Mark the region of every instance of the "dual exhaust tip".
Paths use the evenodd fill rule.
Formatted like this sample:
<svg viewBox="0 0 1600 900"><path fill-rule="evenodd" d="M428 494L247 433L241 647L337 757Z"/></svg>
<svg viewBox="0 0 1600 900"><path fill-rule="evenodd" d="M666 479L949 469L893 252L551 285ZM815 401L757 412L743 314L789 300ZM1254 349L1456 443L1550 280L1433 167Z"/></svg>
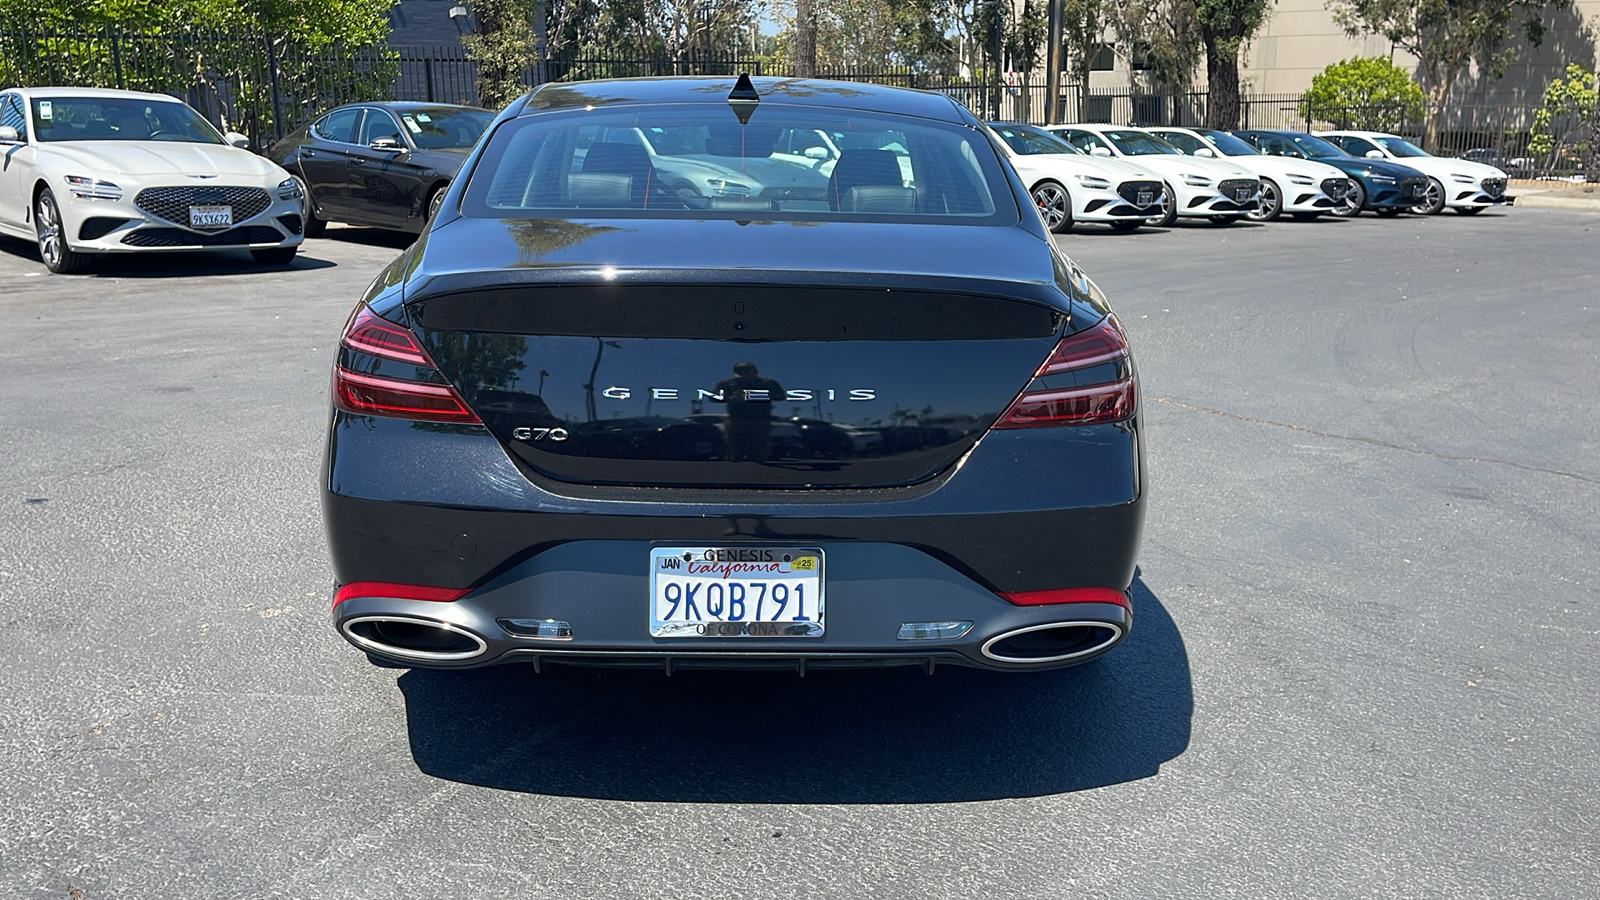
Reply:
<svg viewBox="0 0 1600 900"><path fill-rule="evenodd" d="M445 622L406 616L364 615L345 620L340 627L346 637L359 648L386 656L420 662L460 662L484 655L488 650L487 641L471 631ZM1079 621L1028 626L1001 633L984 642L979 650L986 658L1006 664L1051 664L1086 658L1104 652L1124 638L1125 629L1113 623L1097 621Z"/></svg>

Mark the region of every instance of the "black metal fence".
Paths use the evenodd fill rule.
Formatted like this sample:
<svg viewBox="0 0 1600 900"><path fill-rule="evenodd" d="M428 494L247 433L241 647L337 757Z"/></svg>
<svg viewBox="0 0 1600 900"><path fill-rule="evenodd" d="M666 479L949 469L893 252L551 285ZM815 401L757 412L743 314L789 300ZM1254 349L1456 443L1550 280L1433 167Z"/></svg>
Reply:
<svg viewBox="0 0 1600 900"><path fill-rule="evenodd" d="M183 98L220 127L245 133L258 148L270 144L321 110L347 102L384 99L477 104L477 67L461 46L306 46L278 36L193 31L150 34L112 29L37 31L0 25L0 85L75 85L146 90ZM986 119L1043 124L1051 102L1058 104L1058 121L1084 121L1126 125L1198 126L1205 122L1207 93L1065 88L1055 91L1038 84L1005 85L908 68L840 68L817 71L817 77L943 91ZM1446 114L1431 151L1456 156L1471 150L1516 163L1523 170L1567 171L1577 158L1569 146L1537 160L1527 158L1532 108L1456 105ZM525 70L522 81L530 87L549 81L701 74L791 75L789 67L767 58L711 54L669 59L571 57L547 60ZM1300 94L1242 96L1240 127L1309 130L1354 126L1375 121L1373 109L1305 110ZM1423 124L1409 111L1387 111L1395 114L1376 117L1389 131L1420 138Z"/></svg>

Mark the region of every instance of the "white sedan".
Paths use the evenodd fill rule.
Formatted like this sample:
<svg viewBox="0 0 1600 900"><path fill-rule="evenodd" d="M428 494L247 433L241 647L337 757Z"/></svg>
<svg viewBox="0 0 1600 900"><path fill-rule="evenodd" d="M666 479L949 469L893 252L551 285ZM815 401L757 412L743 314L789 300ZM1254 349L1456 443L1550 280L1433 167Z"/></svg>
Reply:
<svg viewBox="0 0 1600 900"><path fill-rule="evenodd" d="M1216 224L1226 224L1239 221L1256 208L1260 198L1260 181L1254 174L1228 161L1187 156L1171 145L1142 129L1101 124L1049 126L1050 131L1061 134L1068 142L1091 155L1135 161L1163 176L1170 201L1161 214L1150 221L1157 225L1168 225L1179 216L1204 218Z"/></svg>
<svg viewBox="0 0 1600 900"><path fill-rule="evenodd" d="M1256 174L1261 179L1261 199L1256 210L1248 215L1255 221L1273 221L1286 212L1297 219L1308 220L1341 208L1351 191L1351 181L1343 171L1328 165L1309 160L1264 155L1246 142L1223 131L1169 127L1153 127L1146 129L1189 155L1224 159Z"/></svg>
<svg viewBox="0 0 1600 900"><path fill-rule="evenodd" d="M288 173L271 162L229 142L246 143L242 135L223 136L186 104L166 95L88 88L24 88L0 92L0 232L37 241L44 264L55 274L86 271L95 253L247 249L263 264L288 265L301 243L304 211L301 191Z"/></svg>
<svg viewBox="0 0 1600 900"><path fill-rule="evenodd" d="M1505 197L1507 174L1498 168L1462 159L1436 157L1403 139L1391 134L1367 131L1332 131L1314 133L1355 157L1390 160L1422 172L1429 180L1423 202L1412 208L1412 213L1435 214L1447 207L1461 214L1474 214L1489 206L1510 202Z"/></svg>
<svg viewBox="0 0 1600 900"><path fill-rule="evenodd" d="M1003 153L1027 187L1049 231L1066 234L1078 222L1104 223L1119 231L1135 231L1150 217L1160 215L1165 189L1161 178L1149 170L1125 161L1093 158L1045 130L1027 125L989 123Z"/></svg>

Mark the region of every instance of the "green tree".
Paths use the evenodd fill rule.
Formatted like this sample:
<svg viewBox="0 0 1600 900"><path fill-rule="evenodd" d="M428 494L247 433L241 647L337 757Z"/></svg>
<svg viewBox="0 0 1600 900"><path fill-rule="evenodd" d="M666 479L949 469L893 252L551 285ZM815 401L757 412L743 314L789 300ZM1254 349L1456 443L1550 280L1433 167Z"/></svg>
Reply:
<svg viewBox="0 0 1600 900"><path fill-rule="evenodd" d="M1259 29L1266 19L1269 0L1195 0L1195 15L1207 61L1208 93L1206 123L1209 128L1230 129L1238 127L1240 115L1240 92L1239 55L1242 47Z"/></svg>
<svg viewBox="0 0 1600 900"><path fill-rule="evenodd" d="M478 101L481 105L493 109L503 108L526 91L523 74L535 61L534 0L473 0L472 9L475 28L473 33L462 37L466 57L477 64Z"/></svg>
<svg viewBox="0 0 1600 900"><path fill-rule="evenodd" d="M1302 97L1299 113L1308 121L1328 121L1339 127L1388 132L1394 131L1403 121L1413 120L1423 114L1424 94L1407 72L1383 57L1358 57L1331 64L1313 78L1310 88Z"/></svg>
<svg viewBox="0 0 1600 900"><path fill-rule="evenodd" d="M1541 107L1536 111L1530 131L1529 151L1536 156L1547 158L1547 168L1553 168L1570 152L1582 156L1587 182L1600 181L1600 166L1595 165L1600 152L1600 99L1600 72L1590 71L1577 64L1569 64L1563 76L1558 76L1547 86Z"/></svg>
<svg viewBox="0 0 1600 900"><path fill-rule="evenodd" d="M1062 0L1062 35L1064 56L1063 67L1078 86L1079 107L1073 120L1080 122L1088 121L1088 87L1094 59L1105 45L1105 34L1108 24L1114 21L1117 13L1114 0Z"/></svg>
<svg viewBox="0 0 1600 900"><path fill-rule="evenodd" d="M1113 25L1126 59L1145 66L1155 84L1182 91L1191 85L1198 64L1201 45L1199 26L1195 13L1195 0L1116 0L1119 15Z"/></svg>
<svg viewBox="0 0 1600 900"><path fill-rule="evenodd" d="M1335 18L1351 36L1366 33L1380 35L1418 59L1418 73L1425 96L1426 114L1423 142L1429 148L1436 146L1440 117L1456 79L1472 66L1498 79L1518 54L1518 25L1526 42L1537 47L1543 40L1542 14L1547 7L1568 7L1572 0L1329 0Z"/></svg>

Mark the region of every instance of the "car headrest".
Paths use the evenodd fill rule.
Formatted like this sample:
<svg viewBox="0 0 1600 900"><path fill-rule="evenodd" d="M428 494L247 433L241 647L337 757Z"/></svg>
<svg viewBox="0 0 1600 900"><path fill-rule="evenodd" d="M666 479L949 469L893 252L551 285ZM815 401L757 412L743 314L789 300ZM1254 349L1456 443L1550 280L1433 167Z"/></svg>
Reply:
<svg viewBox="0 0 1600 900"><path fill-rule="evenodd" d="M842 198L852 188L863 186L879 186L902 187L904 182L897 156L890 150L843 150L830 177L829 195L836 208L843 209Z"/></svg>
<svg viewBox="0 0 1600 900"><path fill-rule="evenodd" d="M635 175L642 175L651 168L650 159L644 148L636 144L613 142L597 142L588 147L583 166L583 172L605 172Z"/></svg>
<svg viewBox="0 0 1600 900"><path fill-rule="evenodd" d="M854 187L845 192L841 200L840 211L862 213L912 214L916 211L916 189L903 187L870 185Z"/></svg>
<svg viewBox="0 0 1600 900"><path fill-rule="evenodd" d="M631 204L633 176L619 173L586 172L568 175L568 198L572 203L595 206L623 208Z"/></svg>

